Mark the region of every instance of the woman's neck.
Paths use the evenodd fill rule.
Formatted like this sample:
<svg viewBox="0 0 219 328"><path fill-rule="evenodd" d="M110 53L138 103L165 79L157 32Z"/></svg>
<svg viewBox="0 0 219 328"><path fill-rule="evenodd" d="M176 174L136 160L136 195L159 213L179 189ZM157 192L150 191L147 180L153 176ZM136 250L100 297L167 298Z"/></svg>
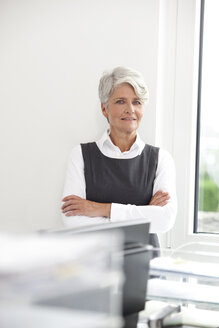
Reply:
<svg viewBox="0 0 219 328"><path fill-rule="evenodd" d="M119 135L115 133L110 132L110 137L113 144L119 148L121 152L129 151L131 147L134 143L136 141L136 137L137 135L135 131L133 134L119 134Z"/></svg>

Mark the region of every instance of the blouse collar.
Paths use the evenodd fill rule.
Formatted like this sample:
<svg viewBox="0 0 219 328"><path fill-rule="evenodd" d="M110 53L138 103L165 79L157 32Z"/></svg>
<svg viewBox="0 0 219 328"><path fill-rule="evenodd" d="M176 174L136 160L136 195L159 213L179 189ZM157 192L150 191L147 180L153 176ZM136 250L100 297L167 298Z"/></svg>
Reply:
<svg viewBox="0 0 219 328"><path fill-rule="evenodd" d="M101 150L104 150L105 147L109 147L113 150L118 151L119 148L113 144L113 143L110 137L110 129L107 129L102 136L98 141L98 145ZM138 133L136 139L134 143L131 147L129 151L123 152L126 153L127 153L131 151L135 150L140 154L142 151L145 145L145 144L141 138L140 137Z"/></svg>

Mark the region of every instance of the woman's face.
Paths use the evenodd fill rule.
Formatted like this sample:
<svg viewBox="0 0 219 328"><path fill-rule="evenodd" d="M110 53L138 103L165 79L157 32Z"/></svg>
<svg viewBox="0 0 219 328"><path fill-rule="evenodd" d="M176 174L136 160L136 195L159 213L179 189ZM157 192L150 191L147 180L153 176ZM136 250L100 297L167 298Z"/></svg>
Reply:
<svg viewBox="0 0 219 328"><path fill-rule="evenodd" d="M116 133L135 134L140 124L144 111L144 107L142 102L136 95L134 90L132 86L126 83L124 83L115 89L113 93L109 99L107 109L101 104L103 115L107 118L110 126L111 133L116 132Z"/></svg>

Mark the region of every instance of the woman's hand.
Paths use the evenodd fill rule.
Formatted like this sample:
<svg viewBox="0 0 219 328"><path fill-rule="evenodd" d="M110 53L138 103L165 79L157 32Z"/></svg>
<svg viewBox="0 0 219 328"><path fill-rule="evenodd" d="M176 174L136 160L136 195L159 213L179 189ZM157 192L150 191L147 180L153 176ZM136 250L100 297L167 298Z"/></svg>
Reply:
<svg viewBox="0 0 219 328"><path fill-rule="evenodd" d="M62 211L65 215L66 216L74 216L78 215L92 217L105 217L110 218L111 204L101 203L99 203L87 200L75 195L71 195L66 197L61 200L65 203L62 206Z"/></svg>
<svg viewBox="0 0 219 328"><path fill-rule="evenodd" d="M158 191L153 195L149 204L149 205L162 206L166 205L167 204L169 199L170 199L169 193L168 192L164 192L161 190Z"/></svg>

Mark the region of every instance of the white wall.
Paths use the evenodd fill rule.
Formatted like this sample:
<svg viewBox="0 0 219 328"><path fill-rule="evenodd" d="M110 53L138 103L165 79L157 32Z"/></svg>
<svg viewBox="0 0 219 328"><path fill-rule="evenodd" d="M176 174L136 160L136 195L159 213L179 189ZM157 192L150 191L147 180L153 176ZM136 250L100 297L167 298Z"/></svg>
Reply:
<svg viewBox="0 0 219 328"><path fill-rule="evenodd" d="M97 93L98 80L104 70L120 65L125 65L135 68L143 73L150 89L150 100L140 132L144 140L151 143L155 143L156 116L155 112L156 102L159 0L119 0L115 1L103 0L16 0L1 0L0 5L0 108L1 112L0 125L0 231L23 232L60 226L60 202L67 159L70 150L76 143L94 140L100 136L107 125L101 114Z"/></svg>

